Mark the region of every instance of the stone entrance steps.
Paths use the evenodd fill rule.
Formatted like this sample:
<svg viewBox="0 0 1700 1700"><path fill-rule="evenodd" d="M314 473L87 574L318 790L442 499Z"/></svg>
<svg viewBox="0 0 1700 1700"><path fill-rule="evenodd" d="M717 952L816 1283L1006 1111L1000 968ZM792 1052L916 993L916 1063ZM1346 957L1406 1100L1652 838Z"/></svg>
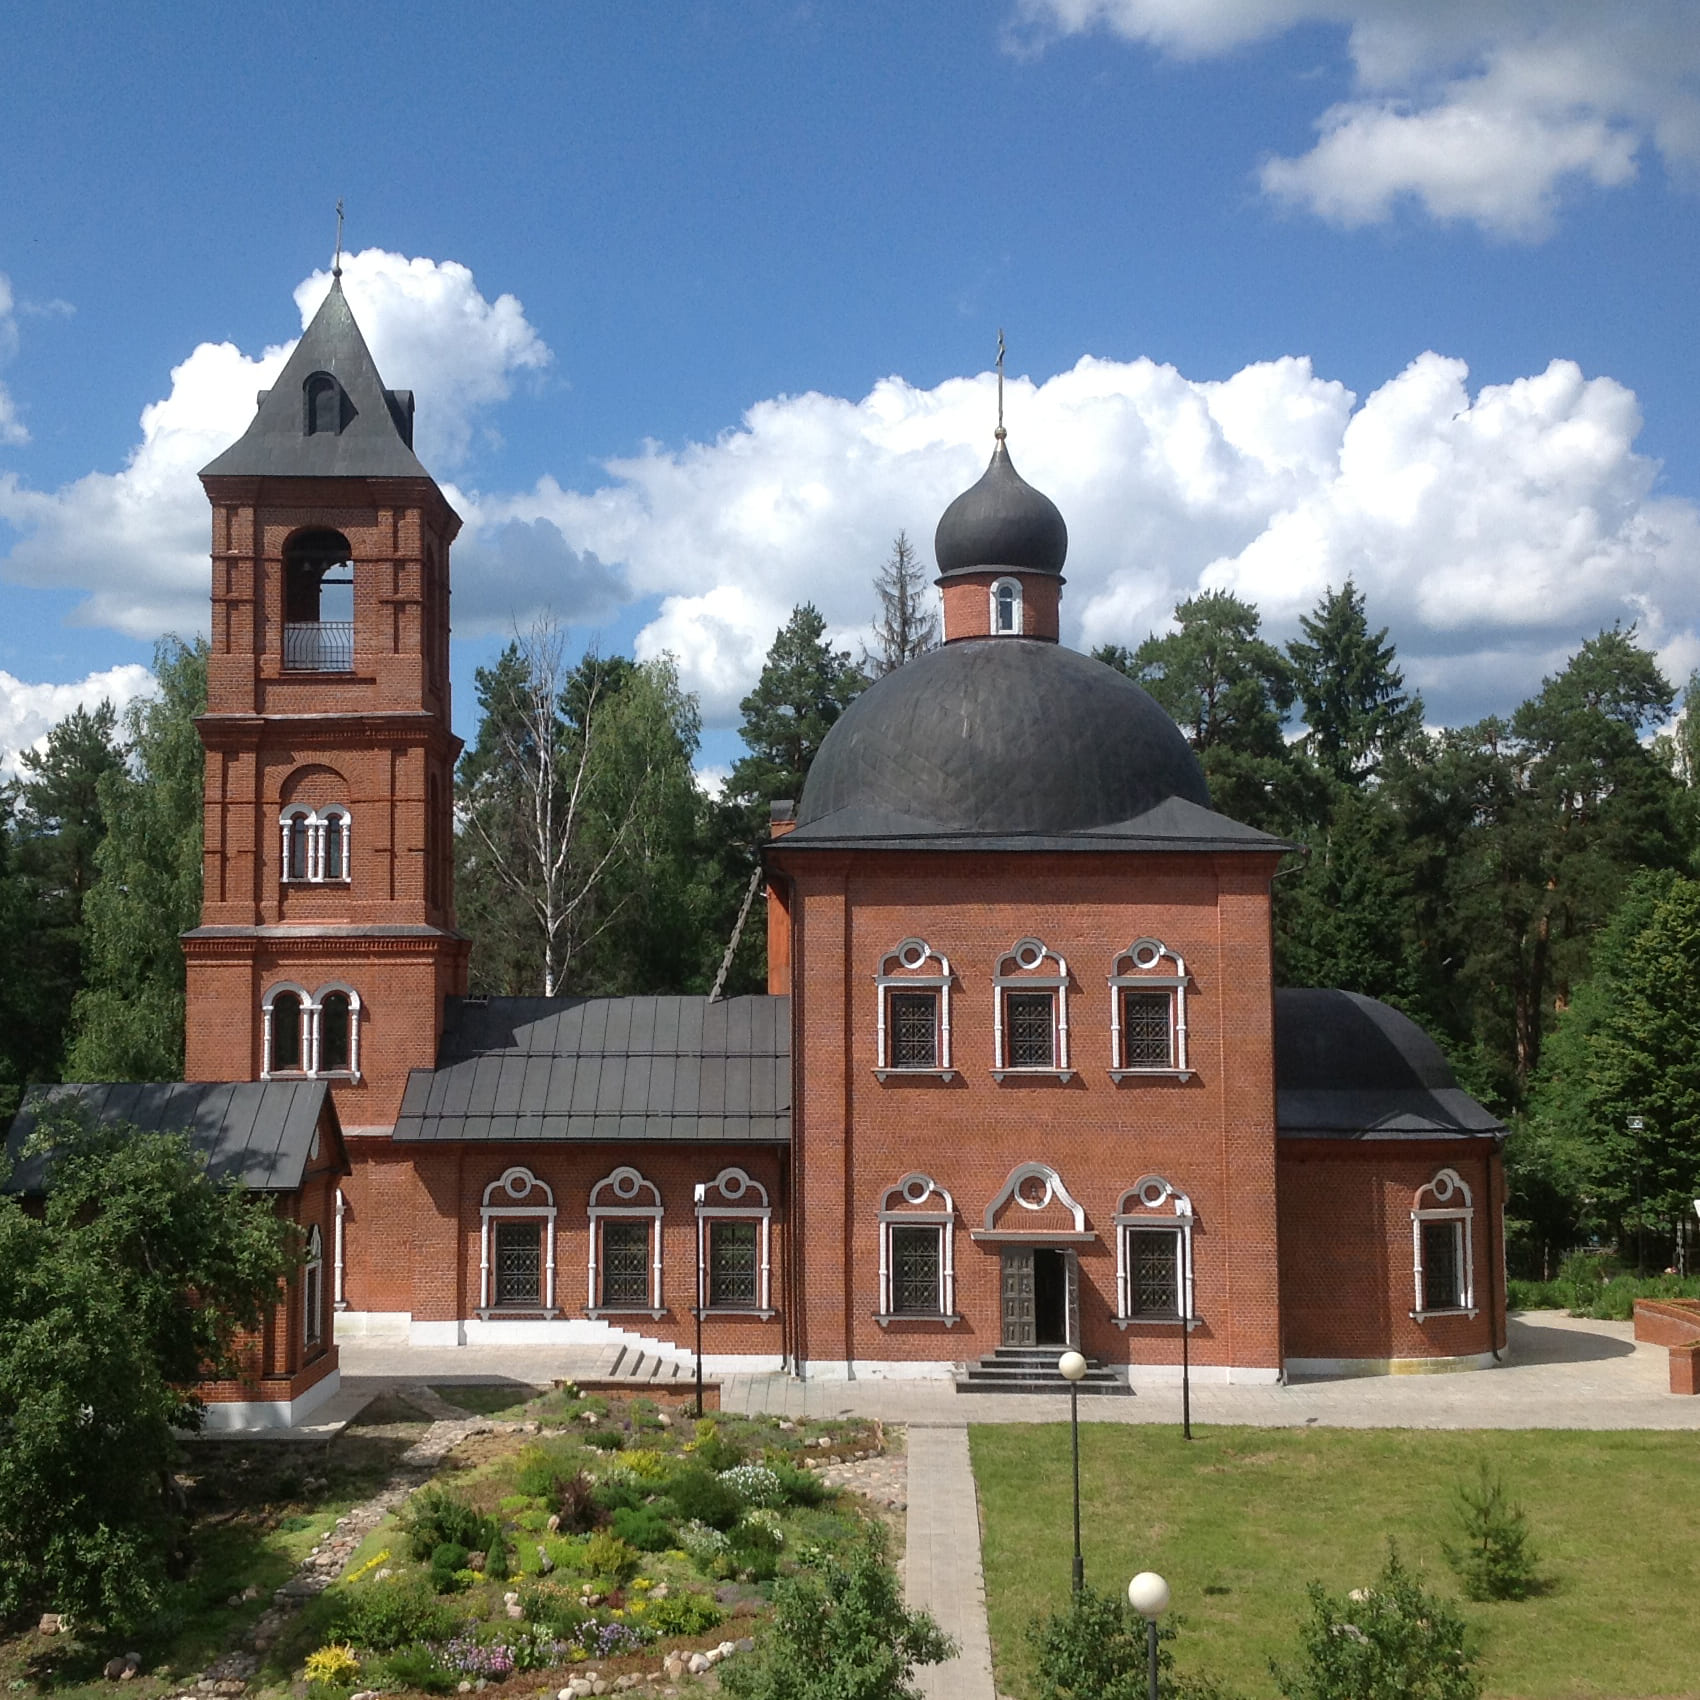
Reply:
<svg viewBox="0 0 1700 1700"><path fill-rule="evenodd" d="M958 1393L1066 1393L1070 1387L1057 1370L1058 1360L1067 1347L1050 1345L1031 1347L1001 1346L954 1378ZM1080 1394L1126 1395L1131 1392L1124 1374L1088 1357L1088 1373L1078 1385Z"/></svg>

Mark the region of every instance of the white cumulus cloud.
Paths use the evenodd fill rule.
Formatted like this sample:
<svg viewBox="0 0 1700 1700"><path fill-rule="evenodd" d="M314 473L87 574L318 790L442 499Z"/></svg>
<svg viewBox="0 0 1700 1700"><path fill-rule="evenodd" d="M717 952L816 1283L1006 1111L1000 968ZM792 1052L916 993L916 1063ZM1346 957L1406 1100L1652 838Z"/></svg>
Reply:
<svg viewBox="0 0 1700 1700"><path fill-rule="evenodd" d="M145 666L129 664L90 674L79 681L59 684L28 683L0 669L0 776L14 777L19 771L19 757L25 749L43 750L51 727L78 707L93 708L109 700L121 715L130 702L152 694L157 684L153 674Z"/></svg>
<svg viewBox="0 0 1700 1700"><path fill-rule="evenodd" d="M1309 22L1345 28L1355 81L1352 96L1317 115L1317 145L1298 157L1268 157L1258 175L1268 194L1346 226L1383 221L1406 199L1439 220L1468 220L1501 237L1534 241L1550 232L1566 188L1577 182L1612 188L1635 177L1643 151L1654 149L1676 176L1690 178L1700 161L1700 36L1692 0L1636 0L1630 5L1595 0L1272 0L1017 0L1017 33L1029 47L1052 35L1104 30L1181 58L1205 58L1238 49Z"/></svg>
<svg viewBox="0 0 1700 1700"><path fill-rule="evenodd" d="M15 584L81 588L87 595L75 618L149 640L165 630L204 631L207 615L208 509L196 472L244 431L254 415L256 391L270 386L294 345L293 341L249 355L229 343L202 343L172 370L169 394L142 410L140 441L119 473L93 472L54 491L35 490L15 474L0 474L0 516L22 534L0 569ZM512 295L486 300L466 266L370 250L343 258L343 287L386 381L420 394L417 447L429 466L448 470L463 461L490 406L510 395L515 376L545 367L551 356ZM304 329L330 285L329 273L314 273L294 291Z"/></svg>
<svg viewBox="0 0 1700 1700"><path fill-rule="evenodd" d="M11 283L6 274L0 272L0 365L11 359L17 351L19 341ZM16 405L4 384L0 384L0 445L20 445L29 442L29 433L17 414Z"/></svg>

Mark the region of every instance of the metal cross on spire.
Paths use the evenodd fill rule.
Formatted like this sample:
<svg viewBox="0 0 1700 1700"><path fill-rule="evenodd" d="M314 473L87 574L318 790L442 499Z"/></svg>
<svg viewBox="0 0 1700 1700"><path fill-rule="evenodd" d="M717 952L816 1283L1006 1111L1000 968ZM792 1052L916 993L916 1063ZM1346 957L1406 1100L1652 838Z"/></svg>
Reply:
<svg viewBox="0 0 1700 1700"><path fill-rule="evenodd" d="M336 204L337 229L335 258L333 264L333 279L341 279L341 256L343 236L344 210L343 198L339 198Z"/></svg>
<svg viewBox="0 0 1700 1700"><path fill-rule="evenodd" d="M997 377L997 426L994 438L1001 444L1006 438L1004 423L1004 371L1005 349L1004 333L1000 327L998 334L998 350L996 363Z"/></svg>

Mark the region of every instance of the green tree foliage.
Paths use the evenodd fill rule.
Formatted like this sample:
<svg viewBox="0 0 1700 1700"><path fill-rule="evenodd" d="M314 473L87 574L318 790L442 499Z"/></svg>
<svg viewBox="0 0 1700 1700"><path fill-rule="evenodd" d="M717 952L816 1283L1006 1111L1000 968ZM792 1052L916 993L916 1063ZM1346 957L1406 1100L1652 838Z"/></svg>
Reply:
<svg viewBox="0 0 1700 1700"><path fill-rule="evenodd" d="M881 610L875 625L875 651L863 650L863 670L869 678L879 678L937 645L939 634L939 617L935 601L928 593L924 572L914 548L902 530L894 540L891 554L876 574L875 587Z"/></svg>
<svg viewBox="0 0 1700 1700"><path fill-rule="evenodd" d="M1445 1600L1425 1590L1419 1577L1405 1569L1390 1543L1388 1561L1373 1585L1345 1597L1333 1596L1315 1582L1308 1589L1311 1617L1301 1631L1302 1663L1294 1668L1271 1664L1283 1700L1478 1700L1481 1682L1462 1618Z"/></svg>
<svg viewBox="0 0 1700 1700"><path fill-rule="evenodd" d="M1314 806L1308 771L1282 730L1298 694L1294 669L1278 649L1260 637L1261 617L1254 607L1228 592L1212 591L1181 601L1174 610L1177 631L1149 637L1132 652L1114 645L1098 650L1096 657L1140 682L1182 728L1202 762L1216 809L1232 818L1273 832L1287 832L1309 817Z"/></svg>
<svg viewBox="0 0 1700 1700"><path fill-rule="evenodd" d="M917 1664L935 1664L951 1656L955 1647L927 1614L906 1610L898 1578L887 1560L882 1526L872 1523L846 1558L818 1550L806 1556L802 1570L775 1585L773 1621L749 1657L723 1666L721 1684L734 1700L919 1700L911 1672Z"/></svg>
<svg viewBox="0 0 1700 1700"><path fill-rule="evenodd" d="M196 1427L201 1413L193 1388L206 1373L229 1369L238 1329L255 1326L298 1256L297 1233L258 1196L212 1183L182 1137L121 1126L90 1128L67 1115L44 1118L39 1130L53 1149L44 1214L32 1216L15 1197L0 1197L0 1546L0 1617L46 1606L119 1629L144 1623L162 1604L167 1566L184 1532L169 1497L175 1427Z"/></svg>
<svg viewBox="0 0 1700 1700"><path fill-rule="evenodd" d="M198 923L202 893L202 819L205 755L194 722L205 711L208 649L203 639L190 646L168 636L155 649L158 695L132 705L125 716L129 763L103 773L97 791L108 829L95 857L100 877L85 901L86 981L75 999L67 1074L83 1080L174 1080L183 1077L185 974L180 935Z"/></svg>
<svg viewBox="0 0 1700 1700"><path fill-rule="evenodd" d="M108 702L92 710L77 708L50 731L44 750L26 750L20 758L21 777L6 812L13 815L0 852L0 940L5 962L0 998L8 1016L0 1037L0 1080L12 1084L60 1078L74 999L83 978L86 953L85 904L98 878L96 855L106 830L100 791L102 777L122 771L124 757L115 735L116 715Z"/></svg>
<svg viewBox="0 0 1700 1700"><path fill-rule="evenodd" d="M1349 578L1340 590L1329 590L1313 614L1300 617L1304 638L1286 646L1307 728L1305 747L1318 768L1343 784L1361 785L1377 773L1384 752L1414 735L1422 725L1422 700L1406 695L1386 628L1370 633L1364 597Z"/></svg>
<svg viewBox="0 0 1700 1700"><path fill-rule="evenodd" d="M1620 905L1597 941L1590 976L1559 1018L1535 1081L1527 1139L1546 1151L1556 1187L1591 1199L1598 1226L1621 1238L1652 1230L1662 1239L1700 1190L1700 883L1668 871L1647 871L1632 879ZM1632 1116L1644 1122L1640 1133L1630 1130Z"/></svg>
<svg viewBox="0 0 1700 1700"><path fill-rule="evenodd" d="M569 667L560 630L542 625L507 647L495 666L475 675L482 716L477 739L460 763L457 903L461 924L474 936L473 983L479 990L514 994L685 990L701 977L701 951L692 951L695 911L707 903L696 855L703 810L690 769L700 734L696 703L680 686L670 657L639 665L623 657L590 656Z"/></svg>
<svg viewBox="0 0 1700 1700"><path fill-rule="evenodd" d="M1122 1597L1083 1585L1061 1612L1031 1620L1025 1633L1035 1661L1034 1700L1148 1700L1148 1627ZM1210 1678L1176 1673L1173 1645L1178 1633L1173 1621L1164 1621L1158 1631L1158 1693L1162 1700L1227 1700L1222 1689Z"/></svg>
<svg viewBox="0 0 1700 1700"><path fill-rule="evenodd" d="M1522 1507L1508 1498L1502 1478L1482 1459L1476 1482L1458 1485L1456 1512L1462 1541L1458 1546L1447 1545L1443 1552L1470 1600L1478 1601L1526 1599L1537 1585L1537 1557L1530 1543L1526 1515Z"/></svg>

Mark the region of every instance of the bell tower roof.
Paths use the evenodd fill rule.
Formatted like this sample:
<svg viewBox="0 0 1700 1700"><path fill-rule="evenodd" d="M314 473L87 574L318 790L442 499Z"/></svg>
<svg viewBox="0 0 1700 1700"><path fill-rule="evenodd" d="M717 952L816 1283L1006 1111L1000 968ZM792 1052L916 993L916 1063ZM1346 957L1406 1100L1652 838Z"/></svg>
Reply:
<svg viewBox="0 0 1700 1700"><path fill-rule="evenodd" d="M413 451L413 393L386 389L345 297L338 275L272 389L260 392L256 414L242 438L202 469L202 476L333 477L397 477L427 480L430 476Z"/></svg>

